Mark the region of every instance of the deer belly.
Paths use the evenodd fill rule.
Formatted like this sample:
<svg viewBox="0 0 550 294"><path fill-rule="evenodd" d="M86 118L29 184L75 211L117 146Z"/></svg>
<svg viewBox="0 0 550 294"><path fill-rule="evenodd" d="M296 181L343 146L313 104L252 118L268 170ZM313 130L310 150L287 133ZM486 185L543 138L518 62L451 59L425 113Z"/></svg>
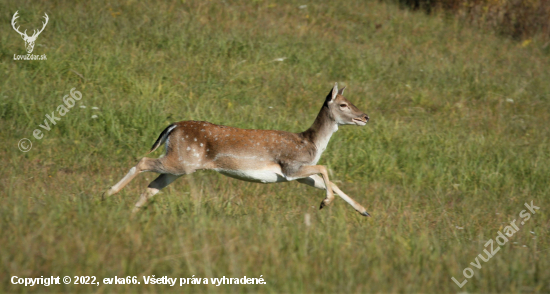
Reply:
<svg viewBox="0 0 550 294"><path fill-rule="evenodd" d="M214 169L218 172L224 175L237 179L251 182L264 183L269 183L284 182L288 181L281 173L274 170L269 169L255 170L242 170L220 169Z"/></svg>

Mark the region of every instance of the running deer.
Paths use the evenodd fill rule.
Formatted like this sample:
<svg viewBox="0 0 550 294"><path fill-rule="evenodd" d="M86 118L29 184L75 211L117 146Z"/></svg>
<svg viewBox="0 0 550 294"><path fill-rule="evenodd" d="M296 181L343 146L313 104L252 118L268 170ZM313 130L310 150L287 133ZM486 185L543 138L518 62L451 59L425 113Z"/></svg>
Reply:
<svg viewBox="0 0 550 294"><path fill-rule="evenodd" d="M326 167L317 164L333 133L337 131L339 125L353 125L364 126L370 118L346 99L343 95L345 87L339 91L336 83L327 96L321 109L312 126L302 133L292 133L283 131L269 130L242 129L198 121L186 121L174 123L164 129L152 147L149 154L165 143L165 156L156 159L144 157L127 173L125 177L106 192L107 196L117 193L138 174L145 171L157 172L161 175L151 182L133 208L134 213L144 206L152 196L181 176L200 170L214 170L224 175L246 181L264 183L286 182L296 180L301 183L320 189L326 190L326 197L321 203L320 208L330 204L334 198L333 191L348 203L363 216L370 216L364 207L340 190L334 183L330 182Z"/></svg>

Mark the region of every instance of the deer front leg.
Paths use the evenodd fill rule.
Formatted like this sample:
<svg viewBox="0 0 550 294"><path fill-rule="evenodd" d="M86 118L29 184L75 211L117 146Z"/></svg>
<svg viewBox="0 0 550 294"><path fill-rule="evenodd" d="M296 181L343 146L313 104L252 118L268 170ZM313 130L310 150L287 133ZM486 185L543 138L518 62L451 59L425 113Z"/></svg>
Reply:
<svg viewBox="0 0 550 294"><path fill-rule="evenodd" d="M363 206L347 195L341 190L332 182L330 182L330 186L334 192L339 195L342 199L352 206L355 210L359 212L361 215L370 217L370 215ZM306 178L296 180L299 182L319 189L327 189L323 179L317 175L313 175Z"/></svg>
<svg viewBox="0 0 550 294"><path fill-rule="evenodd" d="M319 165L313 166L303 166L299 168L297 172L288 176L296 178L306 178L312 176L320 177L316 174L321 174L324 182L325 186L329 186L330 180L329 182L328 173L326 167ZM330 204L334 199L334 195L332 189L326 189L326 198L321 202L320 209L321 209L325 206Z"/></svg>

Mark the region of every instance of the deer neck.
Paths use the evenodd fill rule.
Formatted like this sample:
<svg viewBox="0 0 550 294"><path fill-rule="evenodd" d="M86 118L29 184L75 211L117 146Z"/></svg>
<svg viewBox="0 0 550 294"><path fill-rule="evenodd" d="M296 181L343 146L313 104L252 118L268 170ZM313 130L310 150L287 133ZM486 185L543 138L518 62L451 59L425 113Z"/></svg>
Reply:
<svg viewBox="0 0 550 294"><path fill-rule="evenodd" d="M330 111L328 106L326 102L321 109L318 115L313 124L309 129L302 133L302 135L316 146L317 150L316 158L315 162L317 162L321 155L324 150L325 150L332 135L332 134L338 130L338 125L330 112Z"/></svg>

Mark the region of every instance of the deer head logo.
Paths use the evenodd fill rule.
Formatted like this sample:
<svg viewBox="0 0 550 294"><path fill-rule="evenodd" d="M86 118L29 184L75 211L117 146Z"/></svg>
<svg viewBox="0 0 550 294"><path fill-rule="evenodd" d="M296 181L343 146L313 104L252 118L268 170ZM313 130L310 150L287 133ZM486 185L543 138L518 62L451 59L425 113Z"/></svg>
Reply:
<svg viewBox="0 0 550 294"><path fill-rule="evenodd" d="M35 42L38 36L45 28L48 22L49 18L46 12L44 17L46 21L43 25L42 29L38 31L34 30L33 31L33 35L29 37L26 33L26 29L22 34L19 30L19 25L16 29L16 19L20 17L16 14L18 14L18 11L16 11L16 12L13 16L12 21L11 23L13 28L16 32L20 34L23 39L24 40L26 49L29 54L33 51L35 44Z"/></svg>

